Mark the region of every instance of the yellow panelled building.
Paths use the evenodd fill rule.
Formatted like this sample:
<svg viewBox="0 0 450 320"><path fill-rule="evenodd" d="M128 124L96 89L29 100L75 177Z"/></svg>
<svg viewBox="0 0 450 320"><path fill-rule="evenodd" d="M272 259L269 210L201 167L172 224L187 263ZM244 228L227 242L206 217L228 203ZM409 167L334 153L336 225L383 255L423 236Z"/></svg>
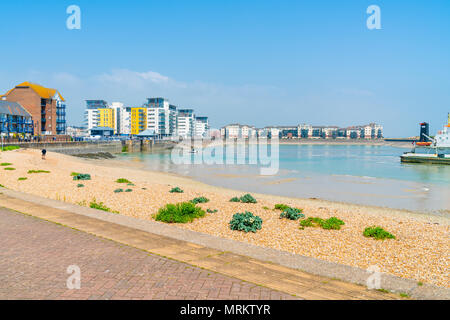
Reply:
<svg viewBox="0 0 450 320"><path fill-rule="evenodd" d="M103 109L98 109L99 115L99 127L104 127L115 128L115 121L114 110L109 108L105 108Z"/></svg>
<svg viewBox="0 0 450 320"><path fill-rule="evenodd" d="M135 108L131 108L131 134L137 135L138 134L143 131L147 129L147 108L137 107Z"/></svg>

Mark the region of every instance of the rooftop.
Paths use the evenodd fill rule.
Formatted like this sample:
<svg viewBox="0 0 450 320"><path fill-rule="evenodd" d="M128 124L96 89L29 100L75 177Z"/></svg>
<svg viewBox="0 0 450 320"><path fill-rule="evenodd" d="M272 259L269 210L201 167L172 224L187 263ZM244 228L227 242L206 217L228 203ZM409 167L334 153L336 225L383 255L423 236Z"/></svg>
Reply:
<svg viewBox="0 0 450 320"><path fill-rule="evenodd" d="M19 103L2 100L0 100L0 114L7 114L11 115L27 117L31 117L31 114L26 111Z"/></svg>
<svg viewBox="0 0 450 320"><path fill-rule="evenodd" d="M51 99L57 94L62 101L66 101L65 100L62 96L56 89L48 88L41 86L41 85L29 82L23 82L7 92L4 96L6 96L14 90L14 89L19 88L30 88L36 92L41 98L46 99Z"/></svg>

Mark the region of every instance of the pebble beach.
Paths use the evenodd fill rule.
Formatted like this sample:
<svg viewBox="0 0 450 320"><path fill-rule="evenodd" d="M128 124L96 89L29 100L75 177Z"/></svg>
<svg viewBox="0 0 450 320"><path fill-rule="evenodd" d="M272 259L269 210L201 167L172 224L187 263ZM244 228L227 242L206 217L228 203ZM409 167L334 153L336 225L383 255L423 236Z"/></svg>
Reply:
<svg viewBox="0 0 450 320"><path fill-rule="evenodd" d="M89 160L48 152L46 160L42 160L40 151L23 149L0 153L0 163L11 163L0 167L0 184L9 189L75 204L84 205L94 200L100 202L120 214L140 219L152 220L158 209L167 204L187 201L203 196L211 200L199 206L205 209L218 210L190 223L173 225L174 228L182 228L305 256L365 269L376 264L382 272L450 289L449 277L450 247L448 216L436 216L385 208L364 206L313 199L303 199L257 194L251 194L259 201L255 204L233 203L228 200L248 192L231 190L207 185L191 179L171 174L145 170L138 164L134 165L116 160ZM326 230L319 228L299 229L299 222L280 218L280 212L272 209L279 203L303 209L304 216L325 218L336 217L346 222L340 230ZM228 224L234 214L249 211L261 217L263 221L262 229L255 233L245 233L231 230ZM372 225L380 226L396 236L395 240L376 240L362 236L364 229ZM90 174L92 179L88 181L74 181L71 172ZM132 182L132 186L115 182L120 177ZM185 193L169 193L173 187L180 187ZM132 189L132 192L114 193L117 188ZM28 173L29 170L44 170L50 173ZM3 170L8 167L16 170ZM85 187L77 187L81 183Z"/></svg>

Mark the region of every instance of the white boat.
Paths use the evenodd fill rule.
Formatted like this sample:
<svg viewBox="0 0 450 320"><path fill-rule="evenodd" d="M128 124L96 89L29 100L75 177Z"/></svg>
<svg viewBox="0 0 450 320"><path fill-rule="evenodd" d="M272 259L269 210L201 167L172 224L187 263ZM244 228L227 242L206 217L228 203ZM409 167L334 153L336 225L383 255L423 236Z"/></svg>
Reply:
<svg viewBox="0 0 450 320"><path fill-rule="evenodd" d="M448 123L441 132L440 130L434 138L424 135L432 142L417 142L414 147L412 151L404 153L401 157L401 161L405 163L422 163L441 164L445 164L450 165L450 112L448 118Z"/></svg>

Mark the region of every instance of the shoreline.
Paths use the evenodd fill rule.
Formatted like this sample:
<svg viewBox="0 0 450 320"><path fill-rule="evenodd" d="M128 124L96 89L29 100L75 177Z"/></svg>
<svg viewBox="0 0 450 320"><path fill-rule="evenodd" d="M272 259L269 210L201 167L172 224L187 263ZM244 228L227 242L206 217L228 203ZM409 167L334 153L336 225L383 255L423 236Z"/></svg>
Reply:
<svg viewBox="0 0 450 320"><path fill-rule="evenodd" d="M323 260L363 268L376 264L383 272L444 287L450 287L447 273L449 245L448 241L449 225L449 218L401 210L322 200L304 199L254 193L253 196L258 199L258 204L229 203L231 197L241 195L245 192L208 185L190 178L171 173L144 170L141 164L133 165L117 160L87 160L49 152L45 161L41 160L39 150L19 150L0 153L2 162L13 162L14 171L2 171L0 183L13 190L42 196L48 198L77 204L94 199L125 215L140 219L153 220L152 215L165 204L187 201L199 196L205 196L211 200L209 203L198 205L205 210L209 207L220 211L185 225L174 225L173 227L191 230L261 246L312 257ZM279 211L264 210L263 207L273 208L275 203L284 203L304 209L305 215L326 218L333 216L343 219L346 223L342 230L336 231L311 228L299 231L298 222L279 219ZM228 223L235 212L251 211L263 219L263 229L254 235L230 231ZM363 227L372 225L379 225L397 236L397 240L376 241L362 236ZM127 187L113 182L119 178L127 178L135 184L132 193L115 194L113 189ZM76 188L77 182L69 175L73 171L92 174L92 181L81 181L85 188ZM181 194L169 194L169 189L180 186L185 192ZM28 170L50 170L49 174L27 174ZM27 181L18 181L18 177L27 177Z"/></svg>

